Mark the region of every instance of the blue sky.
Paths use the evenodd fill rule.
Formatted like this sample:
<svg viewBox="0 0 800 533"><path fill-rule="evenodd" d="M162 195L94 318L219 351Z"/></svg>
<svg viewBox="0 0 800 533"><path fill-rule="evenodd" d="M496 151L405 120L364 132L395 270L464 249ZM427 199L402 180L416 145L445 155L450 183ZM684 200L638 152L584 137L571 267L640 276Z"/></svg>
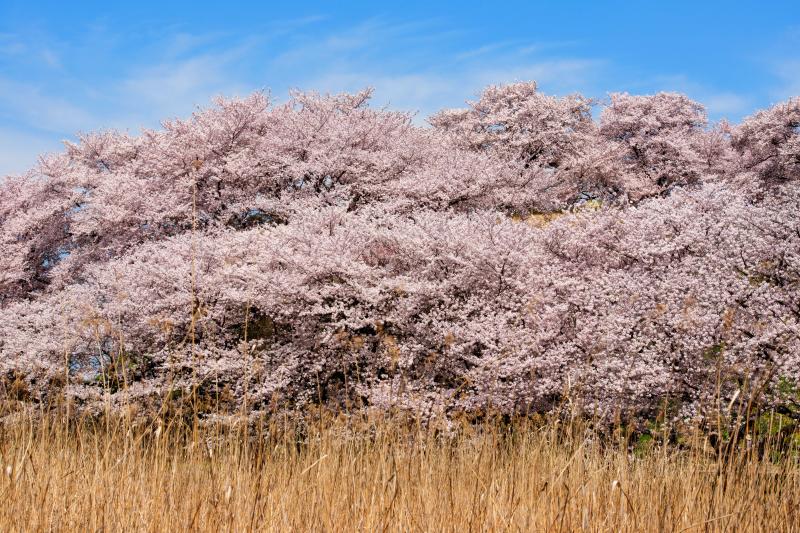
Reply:
<svg viewBox="0 0 800 533"><path fill-rule="evenodd" d="M266 88L280 101L291 87L337 92L374 86L376 104L418 111L418 121L439 108L458 106L488 84L535 78L544 92L555 94L578 92L599 98L610 92L650 93L662 90L682 91L707 105L711 117L737 120L755 110L800 93L800 3L788 1L688 2L603 1L501 2L494 8L487 2L454 1L354 2L168 2L16 1L0 0L0 174L24 171L42 152L60 150L60 140L73 138L76 132L112 128L136 132L142 127L157 127L161 119L187 115L215 95L240 95Z"/></svg>

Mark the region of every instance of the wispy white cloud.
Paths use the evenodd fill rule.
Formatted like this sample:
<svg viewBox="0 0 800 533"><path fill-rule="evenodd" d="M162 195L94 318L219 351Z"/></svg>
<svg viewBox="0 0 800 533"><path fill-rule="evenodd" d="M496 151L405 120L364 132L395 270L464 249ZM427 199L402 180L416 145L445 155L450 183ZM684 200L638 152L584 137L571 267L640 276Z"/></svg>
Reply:
<svg viewBox="0 0 800 533"><path fill-rule="evenodd" d="M148 47L127 63L113 65L114 75L100 83L84 81L65 68L64 77L72 74L70 91L62 91L58 84L41 84L0 79L0 113L11 117L27 134L25 145L37 150L53 146L51 135L71 136L73 132L107 128L136 130L142 127L156 127L161 119L187 115L216 95L236 96L264 88L275 89L280 96L290 85L325 92L353 91L372 85L376 90L375 104L417 111L419 123L441 107L461 105L488 84L534 79L548 92L570 92L577 85L587 85L606 63L598 58L567 57L542 51L565 48L565 43L529 43L507 40L464 49L464 34L434 19L395 23L377 16L336 30L322 30L318 24L325 18L315 15L296 19L270 21L259 35L197 34L179 26L155 31L149 36ZM113 33L113 29L98 22L92 31L103 47L115 50L124 44L124 36ZM61 59L46 38L35 44L44 64L59 69ZM0 47L29 54L34 44L18 40L15 35L0 35ZM0 162L0 172L18 166L5 151ZM31 151L22 150L14 160L34 160ZM35 131L42 131L42 142L34 143ZM79 42L72 47L86 51Z"/></svg>
<svg viewBox="0 0 800 533"><path fill-rule="evenodd" d="M12 34L4 33L0 33L0 55L11 56L18 56L24 54L27 49L26 45Z"/></svg>
<svg viewBox="0 0 800 533"><path fill-rule="evenodd" d="M773 62L773 72L779 80L776 86L771 92L771 96L778 100L784 100L793 97L800 96L800 59L792 58Z"/></svg>
<svg viewBox="0 0 800 533"><path fill-rule="evenodd" d="M248 92L253 89L230 74L229 67L243 51L235 49L224 53L195 55L184 59L168 61L132 70L117 86L113 87L113 97L120 102L125 115L117 119L131 120L131 115L138 115L141 122L146 123L189 113L196 106L206 104L212 96L219 94L231 96Z"/></svg>
<svg viewBox="0 0 800 533"><path fill-rule="evenodd" d="M196 34L179 27L154 31L144 60L138 56L124 66L115 65L116 74L101 84L72 79L70 98L58 86L0 80L0 114L11 116L26 133L16 141L9 128L3 134L6 148L0 151L0 172L17 171L32 164L38 151L60 148L53 136L71 137L73 132L107 128L134 130L144 127L157 127L161 119L189 115L197 105L206 105L213 95L236 96L261 88L277 89L279 96L289 85L326 92L355 91L371 85L376 89L374 104L418 112L418 123L441 107L461 105L488 84L537 79L547 92L566 92L576 84L584 84L605 66L602 60L590 58L549 57L540 51L562 47L564 43L491 42L469 49L453 44L464 36L432 19L397 23L374 17L335 31L320 31L321 15L269 22L260 35ZM0 35L0 52L29 54L33 47L11 35ZM101 24L93 30L104 46L115 50L125 38ZM44 38L35 46L43 63L55 69L60 67L60 58ZM434 46L441 54L429 53ZM263 65L260 71L254 71L253 66Z"/></svg>
<svg viewBox="0 0 800 533"><path fill-rule="evenodd" d="M522 55L538 54L547 51L551 51L555 49L562 49L576 46L581 42L574 40L569 41L554 41L534 43L525 45L518 49L518 53Z"/></svg>
<svg viewBox="0 0 800 533"><path fill-rule="evenodd" d="M52 68L57 69L62 68L62 64L61 59L58 53L51 48L47 47L43 47L39 52L39 56L40 56L44 64Z"/></svg>
<svg viewBox="0 0 800 533"><path fill-rule="evenodd" d="M29 68L34 67L44 67L48 69L62 69L62 63L60 55L54 48L53 43L48 43L44 37L38 35L33 38L31 37L25 38L13 33L0 33L0 62L4 55L6 59L12 59L24 62Z"/></svg>
<svg viewBox="0 0 800 533"><path fill-rule="evenodd" d="M174 33L167 35L161 47L163 57L172 58L180 57L186 54L194 53L200 48L206 45L212 44L224 35L220 33L212 34L213 33L196 34L180 30L178 30Z"/></svg>
<svg viewBox="0 0 800 533"><path fill-rule="evenodd" d="M486 85L536 79L546 92L560 92L579 83L585 83L604 65L604 61L568 59L548 61L504 68L482 69L476 67L455 72L439 73L433 71L422 73L385 73L369 71L353 72L329 71L308 82L309 87L328 92L350 92L369 86L375 89L374 101L378 105L387 105L395 109L414 111L417 115L416 119L420 124L431 114L443 107L455 107L463 105L465 100L474 98Z"/></svg>
<svg viewBox="0 0 800 533"><path fill-rule="evenodd" d="M39 133L27 133L18 129L0 128L0 180L7 175L23 173L33 165L39 156L45 153L58 151L63 147L60 141L53 135L43 135Z"/></svg>
<svg viewBox="0 0 800 533"><path fill-rule="evenodd" d="M295 67L295 85L324 92L348 92L370 86L375 88L374 104L418 112L418 122L442 107L459 106L476 95L485 85L535 79L545 91L559 93L574 91L576 86L584 88L592 84L607 62L601 58L575 57L553 52L571 46L573 42L529 43L511 40L501 40L466 49L458 45L463 35L451 30L439 31L438 21L431 20L400 24L387 23L381 19L372 19L330 34L301 39L296 44L276 57L270 64L273 72ZM297 65L302 65L301 76L297 76Z"/></svg>
<svg viewBox="0 0 800 533"><path fill-rule="evenodd" d="M649 79L641 80L638 84L634 84L634 89L650 92L666 91L684 93L704 105L711 119L716 119L724 117L737 117L751 108L753 103L752 96L718 89L699 82L684 74L675 74L658 76Z"/></svg>
<svg viewBox="0 0 800 533"><path fill-rule="evenodd" d="M430 47L443 44L459 32L439 29L435 20L418 20L410 22L390 23L379 17L373 17L336 31L304 32L297 32L287 47L273 56L269 63L278 68L292 68L315 69L324 64L351 64L355 62L380 64L386 67L396 64L405 64L411 62L418 64L421 58L428 59L432 56Z"/></svg>
<svg viewBox="0 0 800 533"><path fill-rule="evenodd" d="M491 43L456 54L454 59L463 60L472 59L499 51L513 44L511 41L499 42Z"/></svg>
<svg viewBox="0 0 800 533"><path fill-rule="evenodd" d="M751 102L748 98L741 95L729 92L709 92L702 97L702 103L704 103L709 113L713 115L738 115L750 108Z"/></svg>
<svg viewBox="0 0 800 533"><path fill-rule="evenodd" d="M0 114L14 117L15 122L22 122L29 127L49 132L57 132L74 131L96 126L98 117L81 106L77 105L60 95L54 94L52 90L42 84L16 82L0 78Z"/></svg>
<svg viewBox="0 0 800 533"><path fill-rule="evenodd" d="M5 123L0 140L0 174L19 172L33 165L39 152L62 149L57 139L74 137L75 132L112 128L135 131L143 127L158 127L161 120L190 114L197 105L207 105L214 95L243 95L257 88L247 83L236 69L237 64L253 53L257 38L227 39L221 46L208 36L196 36L186 33L175 33L162 36L158 54L149 54L149 61L133 61L117 70L116 75L101 81L83 81L70 72L61 72L43 81L21 81L0 77L0 119ZM35 47L10 35L0 35L0 55L5 47L21 55L11 61L26 60L34 52L45 54L43 61L53 68L60 68L59 59L45 41ZM110 36L106 43L114 41Z"/></svg>

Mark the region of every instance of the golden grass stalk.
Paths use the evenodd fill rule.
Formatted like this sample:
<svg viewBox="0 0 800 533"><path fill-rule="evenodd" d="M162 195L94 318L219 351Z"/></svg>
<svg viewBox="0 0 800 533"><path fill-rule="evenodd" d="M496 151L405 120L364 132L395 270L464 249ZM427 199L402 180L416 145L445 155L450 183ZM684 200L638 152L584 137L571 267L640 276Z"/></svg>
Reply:
<svg viewBox="0 0 800 533"><path fill-rule="evenodd" d="M18 418L0 428L0 531L648 531L800 531L800 467L796 454L743 445L721 460L699 436L681 447L654 445L633 452L623 434L603 437L576 424L518 422L506 425L490 422L442 431L389 420L333 420L303 428L264 424L247 432L232 426L138 422L127 418L99 421L84 419L67 424L52 416Z"/></svg>

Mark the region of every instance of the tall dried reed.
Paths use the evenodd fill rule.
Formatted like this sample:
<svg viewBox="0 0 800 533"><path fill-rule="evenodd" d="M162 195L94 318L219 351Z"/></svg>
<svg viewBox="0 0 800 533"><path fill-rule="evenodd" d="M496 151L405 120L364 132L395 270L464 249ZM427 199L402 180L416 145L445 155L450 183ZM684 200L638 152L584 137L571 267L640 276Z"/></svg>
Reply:
<svg viewBox="0 0 800 533"><path fill-rule="evenodd" d="M796 450L777 447L768 440L759 447L744 439L732 450L720 455L700 433L673 445L641 441L635 447L623 430L602 434L582 422L532 421L496 421L440 427L386 419L316 418L314 423L302 426L285 419L253 424L246 431L236 424L182 423L176 419L148 421L134 416L84 418L68 423L49 414L8 415L1 431L0 531L637 531L800 531L800 467Z"/></svg>

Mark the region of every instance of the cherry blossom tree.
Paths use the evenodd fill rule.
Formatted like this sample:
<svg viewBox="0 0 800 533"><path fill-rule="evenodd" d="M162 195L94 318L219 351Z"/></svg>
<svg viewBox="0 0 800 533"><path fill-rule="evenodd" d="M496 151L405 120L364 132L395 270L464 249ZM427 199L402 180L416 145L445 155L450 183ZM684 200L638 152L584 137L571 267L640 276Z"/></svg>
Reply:
<svg viewBox="0 0 800 533"><path fill-rule="evenodd" d="M590 113L592 102L576 95L562 98L542 95L532 82L489 88L465 110L439 112L428 127L415 127L409 114L369 107L369 90L351 96L294 92L286 103L275 104L264 94L229 100L136 136L112 131L84 135L25 174L0 183L0 387L42 402L65 393L82 409L133 402L146 406L189 394L215 399L215 409L298 410L318 402L344 409L404 408L425 417L496 410L507 414L555 411L576 405L601 417L650 417L667 409L672 417L702 417L736 401L794 406L790 391L800 382L800 184L796 178L796 100L757 114L739 126L707 125L702 107L680 95L613 95L596 124Z"/></svg>
<svg viewBox="0 0 800 533"><path fill-rule="evenodd" d="M587 155L596 140L596 128L591 116L593 102L579 95L571 95L561 98L540 93L535 82L522 82L501 86L491 86L484 90L477 101L470 102L467 109L444 110L432 116L429 121L436 129L448 135L458 146L502 159L514 165L517 176L511 187L515 195L526 197L527 201L519 205L508 206L516 210L550 209L578 195L575 188L565 184L578 168L588 161Z"/></svg>
<svg viewBox="0 0 800 533"><path fill-rule="evenodd" d="M733 132L733 146L742 158L742 166L747 170L754 171L764 182L775 183L800 179L800 98L795 98L774 106L769 109L760 111L744 120Z"/></svg>
<svg viewBox="0 0 800 533"><path fill-rule="evenodd" d="M621 152L620 163L624 169L619 186L634 200L668 191L673 187L695 183L699 179L702 168L699 146L703 141L707 121L705 111L702 105L689 99L684 95L673 93L660 93L648 96L636 96L625 93L610 94L610 104L601 112L599 134Z"/></svg>

